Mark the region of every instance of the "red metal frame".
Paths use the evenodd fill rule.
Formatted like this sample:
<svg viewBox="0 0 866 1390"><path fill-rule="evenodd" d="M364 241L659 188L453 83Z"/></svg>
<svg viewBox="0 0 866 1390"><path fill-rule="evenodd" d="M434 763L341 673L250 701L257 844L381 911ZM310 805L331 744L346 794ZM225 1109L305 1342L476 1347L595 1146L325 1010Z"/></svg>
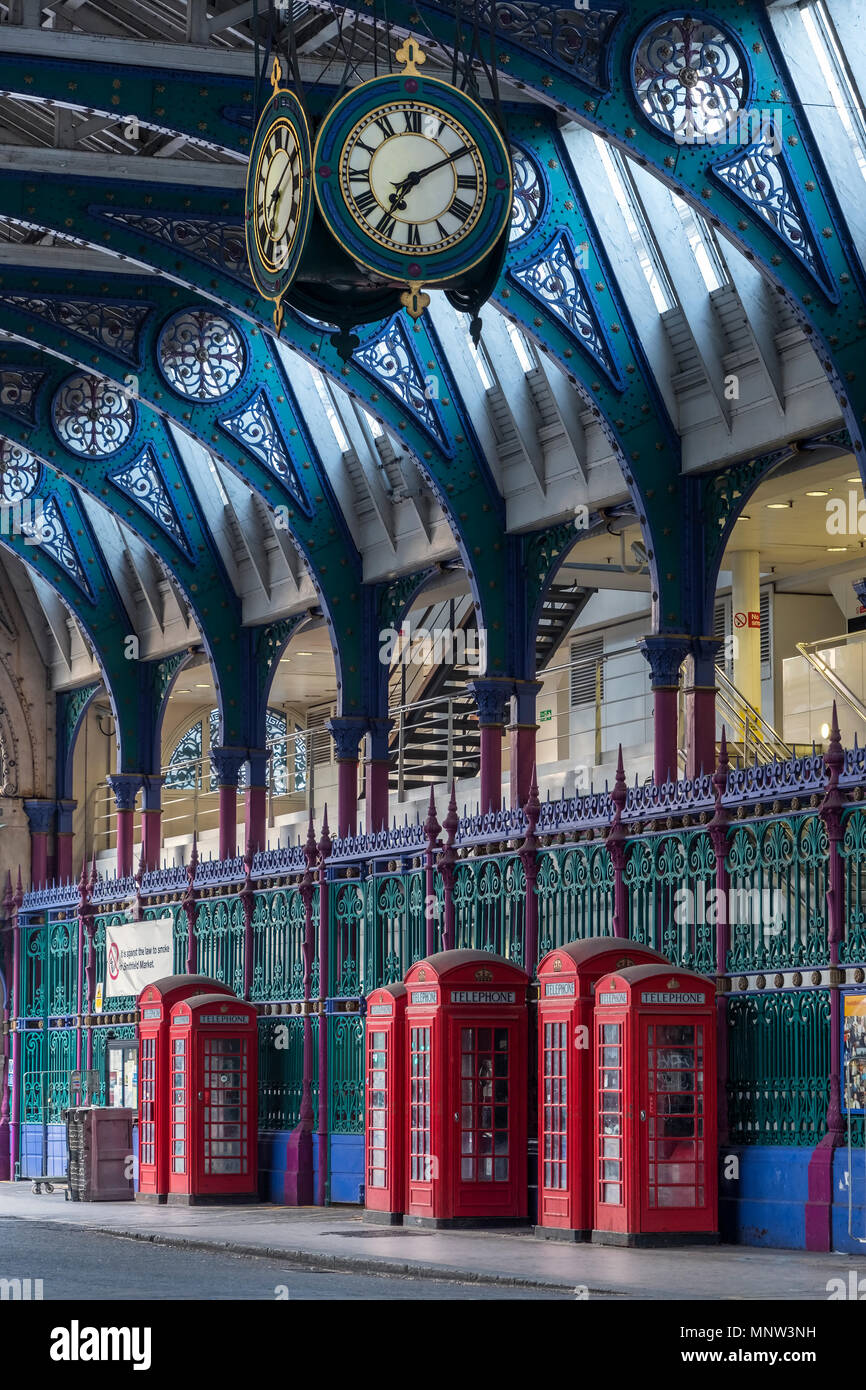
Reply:
<svg viewBox="0 0 866 1390"><path fill-rule="evenodd" d="M590 938L568 943L549 952L539 964L538 1043L538 1222L536 1234L550 1239L589 1240L592 1231L594 1198L593 1124L595 1093L592 1047L594 995L597 980L612 970L647 963L667 964L665 958L652 948L612 938Z"/></svg>
<svg viewBox="0 0 866 1390"><path fill-rule="evenodd" d="M222 994L198 994L179 1002L172 1008L169 1035L171 1058L171 1145L168 1202L213 1201L257 1200L257 1017L255 1005Z"/></svg>
<svg viewBox="0 0 866 1390"><path fill-rule="evenodd" d="M175 1003L199 992L232 995L232 991L218 981L203 975L173 975L148 984L139 997L139 1081L138 1104L139 1139L139 1180L136 1200L164 1202L169 1189L169 1080L168 1033L171 1009Z"/></svg>
<svg viewBox="0 0 866 1390"><path fill-rule="evenodd" d="M635 1245L718 1239L717 1164L716 1017L714 984L703 977L667 966L644 965L613 972L599 980L596 991L594 1057L597 1084L595 1134L595 1218L593 1240L599 1243Z"/></svg>
<svg viewBox="0 0 866 1390"><path fill-rule="evenodd" d="M405 1203L407 1121L405 1099L406 1053L406 1018L407 990L401 983L375 989L368 1001L366 1023L367 1076L365 1142L365 1213L368 1219L386 1224L401 1224Z"/></svg>
<svg viewBox="0 0 866 1390"><path fill-rule="evenodd" d="M527 988L530 977L511 962L484 952L462 950L440 953L414 965L406 975L407 1009L408 1166L406 1219L409 1223L438 1226L484 1224L524 1219L527 1211Z"/></svg>

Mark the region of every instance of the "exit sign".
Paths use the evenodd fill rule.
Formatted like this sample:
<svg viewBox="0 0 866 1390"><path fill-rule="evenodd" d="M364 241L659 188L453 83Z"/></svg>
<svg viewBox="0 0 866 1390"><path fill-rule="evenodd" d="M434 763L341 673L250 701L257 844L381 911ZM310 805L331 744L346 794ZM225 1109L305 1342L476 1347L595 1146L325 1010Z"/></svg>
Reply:
<svg viewBox="0 0 866 1390"><path fill-rule="evenodd" d="M551 708L540 710L539 717L540 722L546 722L552 720L552 710Z"/></svg>

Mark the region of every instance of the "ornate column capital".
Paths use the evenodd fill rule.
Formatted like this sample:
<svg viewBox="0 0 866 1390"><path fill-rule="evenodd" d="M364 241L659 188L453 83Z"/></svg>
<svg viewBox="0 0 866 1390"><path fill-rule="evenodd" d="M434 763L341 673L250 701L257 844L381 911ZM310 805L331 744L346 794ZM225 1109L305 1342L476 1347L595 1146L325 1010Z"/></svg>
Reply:
<svg viewBox="0 0 866 1390"><path fill-rule="evenodd" d="M106 779L114 795L115 807L118 812L134 810L137 796L139 791L142 787L144 779L142 774L136 773L120 773L118 774L109 774Z"/></svg>
<svg viewBox="0 0 866 1390"><path fill-rule="evenodd" d="M249 786L258 788L267 787L268 783L268 766L272 751L268 748L249 748L247 752L250 769Z"/></svg>
<svg viewBox="0 0 866 1390"><path fill-rule="evenodd" d="M237 787L240 770L247 760L247 750L243 748L235 748L223 746L217 747L212 746L210 752L211 764L216 774L218 787Z"/></svg>
<svg viewBox="0 0 866 1390"><path fill-rule="evenodd" d="M73 830L73 815L78 804L76 800L63 798L55 801L57 818L56 827L58 834L71 834Z"/></svg>
<svg viewBox="0 0 866 1390"><path fill-rule="evenodd" d="M390 717L369 718L367 731L368 737L368 758L372 761L387 761L389 757L389 738L394 722Z"/></svg>
<svg viewBox="0 0 866 1390"><path fill-rule="evenodd" d="M161 798L162 788L165 781L165 776L161 774L144 774L142 781L142 810L147 811L161 811Z"/></svg>
<svg viewBox="0 0 866 1390"><path fill-rule="evenodd" d="M337 761L357 761L360 741L368 730L369 720L364 716L336 716L326 722L326 726L335 743Z"/></svg>
<svg viewBox="0 0 866 1390"><path fill-rule="evenodd" d="M537 697L543 686L543 682L539 680L515 680L513 684L513 691L516 707L515 713L514 726L533 727L537 726L536 707Z"/></svg>
<svg viewBox="0 0 866 1390"><path fill-rule="evenodd" d="M489 726L505 725L507 707L514 691L515 681L509 677L485 677L467 683L467 688L476 701L479 723L482 727Z"/></svg>
<svg viewBox="0 0 866 1390"><path fill-rule="evenodd" d="M719 651L724 645L724 639L713 636L699 636L692 639L691 650L688 655L686 668L685 683L688 688L715 688L716 678L716 658Z"/></svg>
<svg viewBox="0 0 866 1390"><path fill-rule="evenodd" d="M638 646L649 663L651 676L652 689L661 688L676 689L679 684L679 672L683 661L690 651L694 639L685 634L650 634L639 641Z"/></svg>
<svg viewBox="0 0 866 1390"><path fill-rule="evenodd" d="M35 799L26 799L23 803L24 809L28 819L31 834L47 834L52 830L57 806L57 802L53 800Z"/></svg>

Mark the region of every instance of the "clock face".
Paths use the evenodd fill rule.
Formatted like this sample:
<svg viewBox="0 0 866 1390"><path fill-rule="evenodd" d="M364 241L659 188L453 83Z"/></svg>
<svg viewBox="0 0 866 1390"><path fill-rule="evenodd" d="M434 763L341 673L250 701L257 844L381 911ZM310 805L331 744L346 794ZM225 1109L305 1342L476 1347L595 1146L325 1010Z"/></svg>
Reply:
<svg viewBox="0 0 866 1390"><path fill-rule="evenodd" d="M348 93L327 115L318 134L314 159L314 187L322 216L339 242L358 262L386 277L406 282L442 283L457 278L492 249L510 216L512 183L508 150L483 109L457 90L436 79L400 75L374 80Z"/></svg>
<svg viewBox="0 0 866 1390"><path fill-rule="evenodd" d="M359 227L384 247L422 258L459 244L477 223L485 199L486 177L484 163L473 136L457 119L422 101L408 101L380 106L356 124L342 149L339 173L340 187L347 209Z"/></svg>
<svg viewBox="0 0 866 1390"><path fill-rule="evenodd" d="M305 116L292 92L277 90L264 110L254 138L247 181L246 210L246 235L249 266L257 288L267 298L277 298L287 289L294 277L306 238L312 207L312 193L309 174L311 154L310 141Z"/></svg>

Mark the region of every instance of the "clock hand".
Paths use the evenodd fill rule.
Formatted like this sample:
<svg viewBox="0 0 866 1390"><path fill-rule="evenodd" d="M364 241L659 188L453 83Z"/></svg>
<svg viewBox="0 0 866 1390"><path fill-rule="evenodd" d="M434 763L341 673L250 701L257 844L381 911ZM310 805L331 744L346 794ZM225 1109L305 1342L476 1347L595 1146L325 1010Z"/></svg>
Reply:
<svg viewBox="0 0 866 1390"><path fill-rule="evenodd" d="M405 200L406 193L415 187L425 176L446 166L462 156L471 152L470 147L466 146L434 164L420 171L412 171L398 184L393 182L396 190L394 194L389 195L389 202L392 209L402 210L406 207Z"/></svg>

